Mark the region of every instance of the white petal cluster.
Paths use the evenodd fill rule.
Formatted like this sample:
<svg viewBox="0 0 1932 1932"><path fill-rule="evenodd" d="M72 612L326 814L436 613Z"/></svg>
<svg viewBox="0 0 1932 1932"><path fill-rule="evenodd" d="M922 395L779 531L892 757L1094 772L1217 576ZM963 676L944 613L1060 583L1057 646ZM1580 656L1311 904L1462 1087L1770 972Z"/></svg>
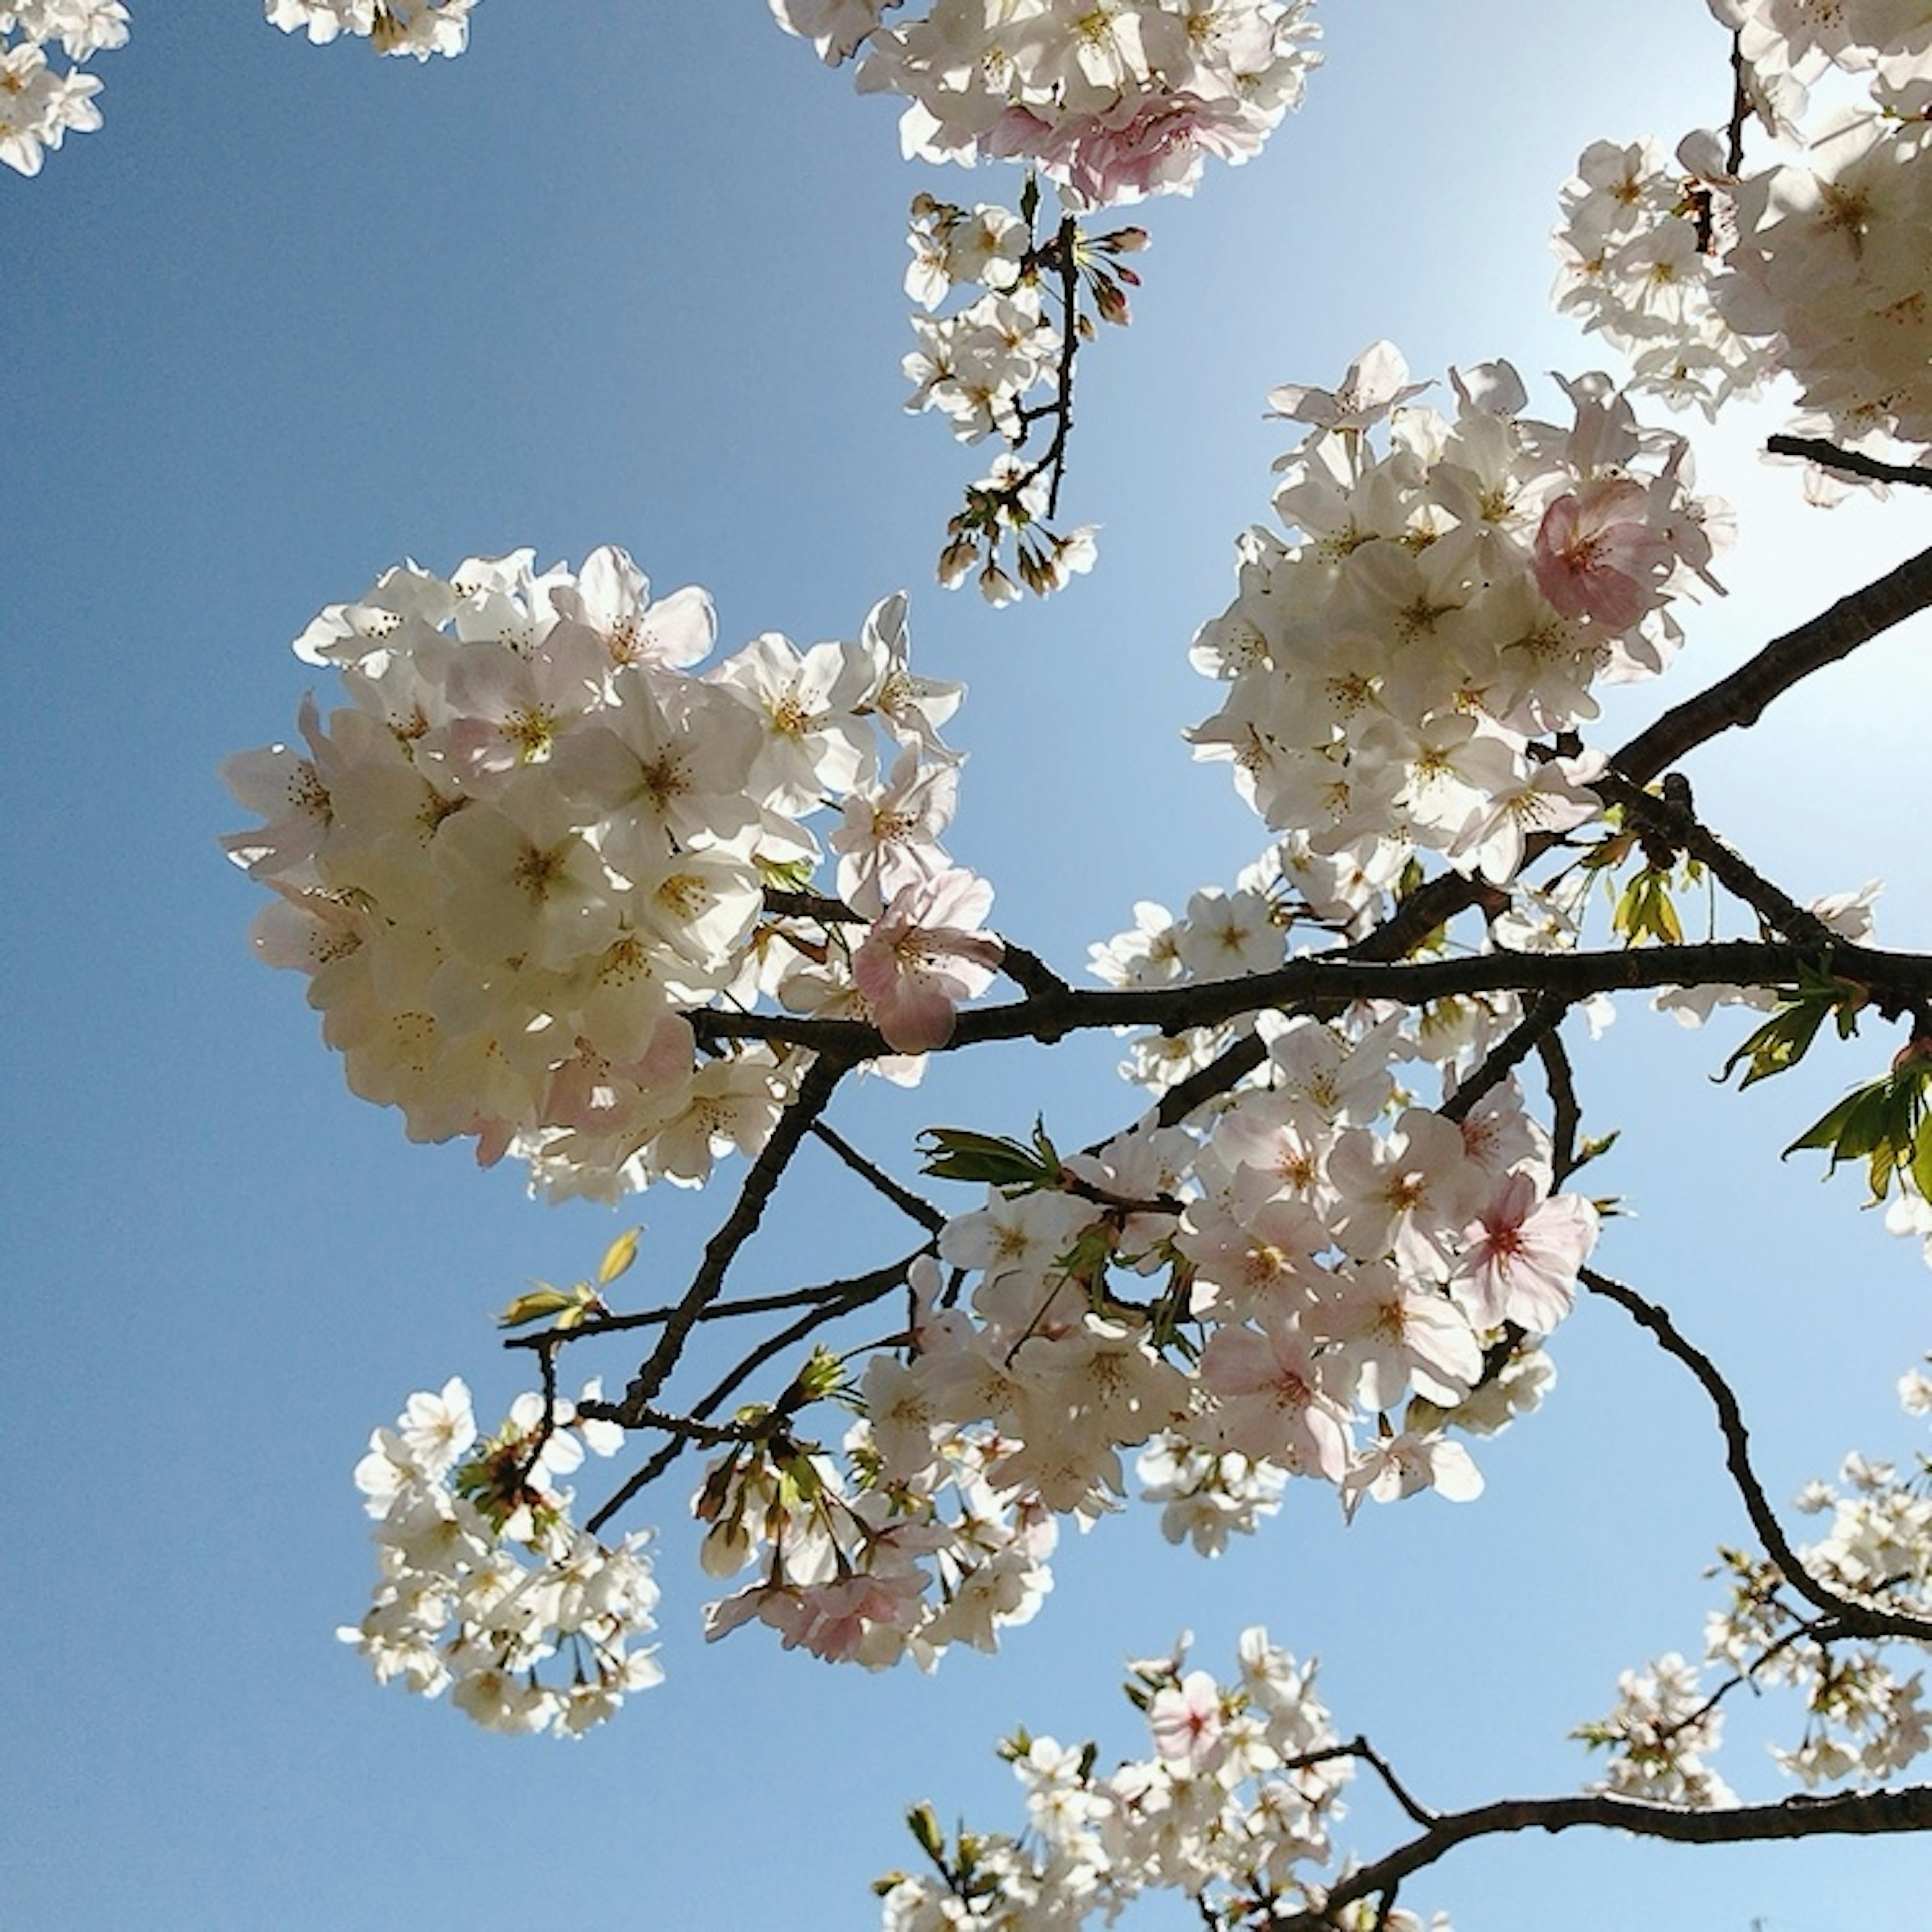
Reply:
<svg viewBox="0 0 1932 1932"><path fill-rule="evenodd" d="M1185 1639L1170 1658L1132 1664L1126 1694L1148 1720L1150 1750L1102 1775L1096 1770L1096 1747L1073 1748L1022 1732L1000 1747L1024 1791L1029 1825L1023 1836L962 1831L956 1852L947 1846L928 1807L913 1814L914 1832L938 1874L894 1873L880 1881L884 1932L943 1932L982 1925L1022 1932L1072 1932L1092 1922L1109 1923L1144 1893L1174 1892L1208 1924L1245 1922L1253 1901L1267 1900L1270 1917L1322 1910L1336 1874L1331 1829L1346 1813L1341 1799L1355 1768L1314 1688L1315 1666L1299 1663L1256 1627L1240 1636L1239 1676L1224 1687L1205 1670L1190 1670ZM1350 1932L1373 1924L1391 1932L1450 1932L1444 1916L1424 1922L1406 1910L1338 1912L1332 1922Z"/></svg>
<svg viewBox="0 0 1932 1932"><path fill-rule="evenodd" d="M1255 530L1241 543L1238 596L1195 640L1194 662L1228 687L1222 709L1190 733L1199 757L1229 761L1239 792L1273 827L1292 832L1319 874L1313 902L1320 916L1360 917L1418 850L1439 851L1458 869L1501 884L1514 878L1533 833L1568 830L1595 814L1591 760L1532 755L1532 740L1575 728L1598 715L1593 685L1650 676L1668 662L1682 636L1670 606L1708 575L1718 506L1693 494L1683 440L1640 428L1625 398L1598 375L1564 383L1575 418L1568 429L1525 417L1523 386L1507 363L1454 374L1455 416L1414 404L1402 357L1385 342L1365 350L1336 392L1290 386L1271 398L1278 412L1314 427L1282 468L1274 507L1294 542ZM1385 448L1370 433L1386 418Z"/></svg>
<svg viewBox="0 0 1932 1932"><path fill-rule="evenodd" d="M1030 221L995 203L965 208L921 194L913 200L906 292L926 312L911 318L919 347L903 358L902 370L914 390L905 406L913 413L936 408L947 418L958 440L971 445L995 434L1009 446L988 475L967 488L965 509L950 519L938 575L950 588L974 573L982 595L997 607L1015 600L1024 587L1044 596L1092 566L1096 553L1090 526L1058 534L1048 526L1054 456L1021 453L1050 418L1063 422L1070 403L1060 386L1070 370L1072 346L1047 319L1049 286L1063 286L1047 256L1072 247L1075 281L1085 284L1102 318L1121 322L1127 318L1124 282L1134 278L1114 259L1145 244L1142 231L1126 228L1095 238L1063 233L1044 250L1034 247ZM1001 561L1007 538L1013 539L1018 582ZM933 313L963 290L970 295L950 314ZM1091 326L1076 314L1075 329Z"/></svg>
<svg viewBox="0 0 1932 1932"><path fill-rule="evenodd" d="M370 1610L359 1624L338 1632L368 1659L377 1678L432 1697L448 1689L453 1703L488 1729L576 1736L615 1714L627 1695L662 1681L653 1654L632 1646L652 1628L658 1592L638 1534L611 1548L570 1523L571 1492L555 1485L590 1450L608 1454L622 1442L621 1430L578 1418L573 1404L560 1401L548 1416L541 1396L520 1396L499 1433L479 1442L468 1388L454 1378L440 1391L412 1394L393 1430L377 1430L355 1476L376 1528L381 1574Z"/></svg>
<svg viewBox="0 0 1932 1932"><path fill-rule="evenodd" d="M950 865L937 840L954 808L958 760L937 736L961 691L914 676L907 664L902 597L878 606L858 641L798 648L772 633L700 675L716 632L709 596L690 587L659 599L624 552L602 549L578 572L534 570L532 553L466 562L448 580L406 565L387 572L360 602L327 608L296 643L298 656L339 670L350 703L327 716L304 704L302 746L277 745L228 761L230 786L266 823L225 842L233 859L277 895L256 920L253 944L266 962L301 970L357 1094L402 1108L412 1138L474 1137L480 1160L517 1153L548 1192L607 1196L661 1178L696 1186L720 1154L761 1147L800 1072L799 1058L758 1046L698 1063L688 1012L717 1000L746 1008L768 992L797 1010L874 1018L904 1053L941 1044L958 1002L985 989L1000 954L978 926L991 890ZM766 916L766 890L807 885L823 855L802 819L831 804L844 817L831 841L843 908L820 921Z"/></svg>
<svg viewBox="0 0 1932 1932"><path fill-rule="evenodd" d="M1752 393L1776 371L1795 378L1804 413L1792 428L1881 458L1914 457L1932 446L1932 320L1924 295L1924 237L1932 215L1932 141L1924 118L1932 100L1932 14L1914 0L1712 0L1714 12L1738 30L1748 99L1785 154L1768 166L1745 167L1714 133L1688 136L1670 162L1654 141L1593 146L1562 194L1565 221L1553 238L1564 262L1556 298L1633 358L1632 388L1712 412L1732 395ZM1814 500L1833 501L1845 486L1814 477ZM1814 111L1811 91L1823 80L1825 106Z"/></svg>
<svg viewBox="0 0 1932 1932"><path fill-rule="evenodd" d="M470 15L477 0L265 0L268 22L286 32L304 32L311 44L327 44L342 34L369 39L379 53L410 56L422 62L436 55L454 57L466 50Z"/></svg>
<svg viewBox="0 0 1932 1932"><path fill-rule="evenodd" d="M1072 206L1093 207L1130 202L1154 194L1192 191L1209 157L1238 162L1250 158L1301 96L1308 74L1318 62L1310 0L935 0L901 13L892 0L771 0L780 24L812 40L829 62L862 52L859 86L904 98L901 142L908 156L970 163L982 157L1023 159L1053 179Z"/></svg>
<svg viewBox="0 0 1932 1932"><path fill-rule="evenodd" d="M992 1466L1007 1447L987 1432L934 1429L930 1400L890 1357L873 1361L863 1384L872 1414L846 1438L844 1462L803 1449L730 1454L713 1466L698 1498L697 1513L710 1526L702 1550L706 1571L721 1578L751 1568L754 1579L706 1610L706 1635L714 1640L752 1620L776 1630L785 1647L878 1670L908 1658L929 1670L954 1643L991 1652L1002 1628L1030 1621L1052 1586L1047 1562L1058 1534L1052 1514L1035 1498L1002 1491L992 1478Z"/></svg>
<svg viewBox="0 0 1932 1932"><path fill-rule="evenodd" d="M1730 197L1715 185L1700 182L1648 138L1624 146L1600 141L1586 150L1559 196L1565 220L1552 238L1562 264L1553 297L1557 309L1574 315L1630 361L1630 392L1660 397L1672 408L1696 405L1708 418L1732 398L1757 394L1776 365L1772 344L1739 334L1720 311L1712 292L1720 272L1722 240L1736 238Z"/></svg>
<svg viewBox="0 0 1932 1932"><path fill-rule="evenodd" d="M1924 238L1932 220L1932 132L1922 120L1902 124L1871 110L1842 116L1818 133L1801 160L1750 176L1736 191L1738 239L1726 260L1730 272L1717 291L1724 314L1738 330L1773 340L1778 362L1798 380L1801 402L1814 424L1846 445L1885 452L1897 443L1916 453L1932 446L1932 320L1924 291ZM1922 86L1932 100L1932 65Z"/></svg>
<svg viewBox="0 0 1932 1932"><path fill-rule="evenodd" d="M1626 1671L1619 1676L1618 1704L1606 1718L1580 1728L1578 1736L1612 1753L1601 1789L1646 1802L1699 1809L1727 1808L1737 1803L1736 1796L1702 1759L1722 1742L1723 1713L1702 1688L1698 1667L1676 1653L1669 1653L1640 1671Z"/></svg>
<svg viewBox="0 0 1932 1932"><path fill-rule="evenodd" d="M1553 1191L1548 1139L1525 1115L1513 1084L1496 1088L1458 1122L1400 1100L1391 1066L1411 1051L1396 1020L1350 1030L1305 1018L1273 1024L1264 1081L1226 1102L1203 1132L1140 1127L1023 1190L991 1188L982 1208L948 1222L936 1243L960 1296L944 1298L932 1261L914 1265L920 1314L906 1356L876 1355L850 1395L866 1418L836 1457L807 1444L734 1448L715 1467L699 1499L710 1568L752 1570L755 1580L712 1615L714 1635L755 1616L808 1649L880 1666L908 1655L927 1665L954 1641L991 1648L999 1626L1033 1614L1058 1518L1088 1524L1120 1505L1130 1450L1169 1535L1211 1553L1274 1511L1292 1474L1334 1485L1345 1511L1432 1490L1454 1501L1479 1494L1482 1478L1456 1432L1487 1436L1537 1399L1537 1344L1567 1313L1598 1223L1587 1200Z"/></svg>
<svg viewBox="0 0 1932 1932"><path fill-rule="evenodd" d="M102 83L80 68L95 52L119 48L128 39L128 16L122 0L11 0L0 7L0 162L29 177L40 172L45 152L59 148L67 133L98 130L102 118L94 99ZM50 62L50 50L58 50L67 64L58 68Z"/></svg>

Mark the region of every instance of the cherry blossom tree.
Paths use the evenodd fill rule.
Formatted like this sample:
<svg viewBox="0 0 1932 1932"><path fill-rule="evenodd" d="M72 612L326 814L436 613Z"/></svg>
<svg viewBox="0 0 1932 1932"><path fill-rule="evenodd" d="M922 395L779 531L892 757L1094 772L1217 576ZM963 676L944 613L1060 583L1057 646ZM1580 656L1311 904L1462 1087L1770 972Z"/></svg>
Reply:
<svg viewBox="0 0 1932 1932"><path fill-rule="evenodd" d="M1502 357L1419 382L1390 343L1267 399L1286 428L1271 523L1240 538L1234 595L1192 641L1214 699L1186 734L1265 828L1253 863L1092 949L1084 987L996 922L994 888L944 849L962 784L962 686L915 668L907 599L889 594L828 644L762 635L722 656L704 590L658 592L620 548L546 567L532 551L392 569L302 632L297 655L339 679L339 702L303 705L297 738L231 760L230 784L260 824L226 844L267 896L251 937L265 962L299 970L356 1093L401 1111L408 1135L524 1163L534 1192L617 1202L658 1183L726 1198L680 1293L626 1302L638 1238L622 1234L572 1286L534 1286L501 1317L536 1386L487 1430L460 1376L411 1397L355 1471L379 1550L371 1606L341 1632L376 1673L501 1730L579 1736L658 1678L647 1638L662 1605L640 1499L695 1511L714 1637L753 1623L827 1660L927 1669L1042 1612L1060 1527L1095 1525L1138 1486L1171 1538L1208 1554L1259 1528L1294 1480L1333 1489L1338 1508L1480 1494L1483 1444L1553 1397L1550 1346L1580 1295L1621 1310L1702 1406L1757 1545L1730 1551L1702 1646L1631 1669L1606 1714L1563 1714L1601 1773L1584 1791L1441 1810L1317 1697L1314 1666L1252 1629L1225 1678L1178 1650L1131 1669L1146 1748L1106 1771L1100 1746L1010 1737L1024 1828L945 1833L929 1807L910 1814L920 1864L880 1881L887 1928L1077 1926L1166 1888L1217 1928L1417 1928L1411 1882L1474 1838L1592 1826L1699 1844L1932 1828L1919 1660L1932 1634L1932 1472L1856 1456L1798 1500L1822 1534L1797 1541L1760 1480L1739 1400L1652 1287L1621 1280L1570 1041L1625 993L1729 1030L1724 1071L1746 1086L1788 1071L1823 1040L1894 1035L1840 1105L1793 1130L1790 1150L1856 1164L1894 1233L1932 1249L1932 958L1878 946L1868 890L1802 904L1698 810L1695 754L1932 602L1932 552L1802 620L1619 744L1594 739L1604 688L1664 677L1724 575L1730 513L1696 488L1688 418L1784 381L1802 412L1772 446L1822 518L1845 492L1932 484L1932 325L1924 302L1932 12L1876 1L1711 0L1714 128L1587 148L1558 193L1557 299L1616 366L1564 375L1550 416ZM1127 319L1148 233L1116 212L1252 158L1320 76L1306 0L774 0L778 25L902 104L904 151L925 162L1014 164L1011 204L918 194L910 209L910 404L999 451L945 531L937 574L1000 605L1096 567L1094 532L1062 517L1079 358ZM918 1154L854 1145L832 1114L861 1075L916 1084L930 1056L1100 1030L1126 1036L1118 1130L1077 1150L1055 1138L1047 1085L1030 1132L936 1123ZM904 1216L905 1241L864 1273L754 1297L731 1280L808 1138ZM124 8L52 0L0 10L1 157L24 173L94 114L91 80L50 76L125 37ZM274 25L424 58L464 50L472 5L269 0ZM1742 1803L1713 1765L1728 1700L1745 1685L1790 1700L1792 1797ZM1340 1841L1344 1794L1364 1778L1384 1788L1413 1830L1393 1846ZM724 1323L745 1337L727 1373L698 1372L694 1339ZM1906 1411L1932 1413L1932 1381L1907 1370ZM1714 907L1706 937L1686 936L1691 890ZM620 1472L579 1509L595 1456Z"/></svg>

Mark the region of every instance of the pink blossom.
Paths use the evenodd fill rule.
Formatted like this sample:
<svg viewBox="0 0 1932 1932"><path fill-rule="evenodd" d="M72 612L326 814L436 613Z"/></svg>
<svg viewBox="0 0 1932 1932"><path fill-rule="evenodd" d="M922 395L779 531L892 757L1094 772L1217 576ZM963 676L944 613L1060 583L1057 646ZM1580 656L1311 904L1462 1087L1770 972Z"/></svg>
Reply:
<svg viewBox="0 0 1932 1932"><path fill-rule="evenodd" d="M1568 1312L1574 1300L1576 1274L1594 1244L1598 1226L1595 1210L1581 1196L1568 1193L1543 1198L1535 1178L1520 1171L1509 1175L1464 1234L1469 1244L1461 1257L1454 1286L1476 1324L1484 1328L1512 1320L1534 1335L1550 1333Z"/></svg>
<svg viewBox="0 0 1932 1932"><path fill-rule="evenodd" d="M1135 201L1155 193L1190 192L1208 155L1238 163L1258 151L1269 130L1268 122L1235 100L1182 94L1149 99L1128 94L1104 115L1065 114L1052 125L1024 107L1008 108L982 142L986 153L1034 158L1090 206L1100 207Z"/></svg>
<svg viewBox="0 0 1932 1932"><path fill-rule="evenodd" d="M1552 500L1544 514L1534 545L1533 570L1538 587L1549 603L1565 617L1588 618L1614 634L1629 630L1661 601L1657 588L1674 561L1670 544L1646 520L1648 493L1642 484L1628 477L1600 478Z"/></svg>
<svg viewBox="0 0 1932 1932"><path fill-rule="evenodd" d="M992 887L964 868L952 868L900 890L853 956L854 977L887 1043L899 1053L922 1053L945 1045L953 1030L958 1004L986 990L1004 956L999 939L976 928L992 904Z"/></svg>
<svg viewBox="0 0 1932 1932"><path fill-rule="evenodd" d="M1147 1713L1159 1756L1170 1761L1184 1761L1190 1770L1198 1774L1212 1771L1225 1756L1226 1747L1222 1741L1221 1698L1218 1685L1208 1672L1190 1672L1178 1686L1164 1688L1155 1693Z"/></svg>

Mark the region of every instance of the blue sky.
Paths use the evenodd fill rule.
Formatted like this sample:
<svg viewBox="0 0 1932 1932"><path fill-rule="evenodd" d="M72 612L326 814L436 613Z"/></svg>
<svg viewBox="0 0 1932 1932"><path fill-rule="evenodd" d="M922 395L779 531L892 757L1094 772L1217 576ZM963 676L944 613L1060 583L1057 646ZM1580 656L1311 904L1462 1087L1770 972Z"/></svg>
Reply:
<svg viewBox="0 0 1932 1932"><path fill-rule="evenodd" d="M266 27L250 0L134 1L134 40L98 63L106 126L72 140L37 180L0 179L0 313L7 343L2 786L8 1076L4 1358L14 1473L0 1921L79 1931L387 1927L440 1918L493 1930L568 1911L617 1923L735 1928L873 1923L870 1876L910 1852L897 1819L922 1796L987 1826L1016 1825L1011 1780L989 1750L1022 1720L1136 1749L1119 1661L1198 1632L1211 1668L1249 1621L1318 1654L1344 1729L1366 1728L1433 1802L1574 1787L1588 1774L1568 1728L1608 1707L1617 1671L1695 1647L1718 1541L1742 1534L1695 1392L1605 1310L1586 1307L1560 1334L1546 1410L1486 1456L1480 1503L1367 1511L1351 1532L1298 1495L1252 1543L1210 1568L1136 1513L1068 1539L1042 1617L992 1660L866 1679L782 1654L757 1630L706 1652L684 1497L656 1498L668 1682L577 1748L478 1734L449 1710L376 1690L331 1632L358 1614L372 1572L348 1472L410 1390L461 1372L491 1402L520 1387L488 1318L530 1276L581 1271L621 1222L529 1204L508 1169L406 1144L396 1118L353 1101L291 977L251 962L242 936L256 896L215 844L243 817L221 790L220 761L284 734L314 676L286 643L321 606L409 555L446 570L469 554L622 544L664 588L707 585L724 639L850 635L881 595L912 592L916 660L972 692L950 736L971 753L952 848L996 881L998 922L1066 970L1142 898L1226 882L1262 842L1216 769L1190 764L1178 728L1213 707L1185 646L1232 584L1232 538L1264 518L1280 428L1261 420L1266 391L1286 380L1330 383L1377 336L1395 339L1419 376L1502 354L1528 373L1591 366L1591 346L1545 308L1556 185L1598 136L1683 130L1719 118L1724 47L1697 0L1642 0L1602 14L1527 0L1355 0L1326 22L1330 66L1252 166L1213 175L1195 201L1157 206L1136 326L1084 364L1073 514L1102 524L1101 568L1046 608L993 613L931 582L944 518L971 474L937 418L904 416L898 362L910 343L900 279L906 202L976 189L903 164L884 103L859 98L772 27L760 0L486 0L455 62L377 62L364 46L315 50ZM1654 1292L1732 1370L1774 1493L1786 1496L1850 1448L1901 1454L1897 1374L1932 1342L1916 1254L1858 1213L1849 1176L1827 1189L1776 1150L1888 1050L1881 1035L1740 1099L1707 1078L1737 1030L1687 1036L1632 1004L1600 1046L1579 1049L1592 1124L1625 1129L1600 1182L1636 1209L1603 1264ZM1700 806L1799 896L1889 878L1880 936L1923 946L1932 910L1915 777L1932 707L1922 623L1699 759ZM1922 1852L1883 1844L1694 1856L1566 1840L1461 1854L1404 1902L1450 1908L1466 1932L1631 1924L1848 1932L1922 1916ZM1827 516L1751 453L1770 417L1700 440L1700 478L1741 506L1732 596L1700 614L1670 684L1619 698L1610 730L1635 723L1928 539L1922 505L1856 503ZM1036 1109L1065 1141L1124 1123L1136 1110L1108 1044L1001 1054L840 1117L900 1172L912 1133L932 1121L1024 1128ZM806 1170L747 1286L792 1285L866 1264L901 1231L844 1190L828 1166ZM652 1196L647 1250L675 1280L721 1203ZM1775 1790L1743 1737L1731 1748L1734 1783ZM1392 1822L1365 1803L1364 1850L1388 1842Z"/></svg>

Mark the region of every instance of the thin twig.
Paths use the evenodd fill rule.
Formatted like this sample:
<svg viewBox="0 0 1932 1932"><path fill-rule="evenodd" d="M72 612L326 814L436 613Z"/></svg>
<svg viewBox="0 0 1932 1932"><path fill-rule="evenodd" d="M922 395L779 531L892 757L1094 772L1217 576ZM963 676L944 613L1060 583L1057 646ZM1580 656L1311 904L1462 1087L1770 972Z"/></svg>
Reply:
<svg viewBox="0 0 1932 1932"><path fill-rule="evenodd" d="M805 1316L760 1344L692 1407L690 1418L700 1423L712 1416L764 1362L820 1327L878 1300L900 1284L914 1260L932 1251L929 1244L901 1259L844 1283L830 1285L844 1292L837 1298L823 1294ZM664 1474L688 1445L688 1437L674 1435L625 1481L588 1520L586 1527L594 1534L652 1482Z"/></svg>
<svg viewBox="0 0 1932 1932"><path fill-rule="evenodd" d="M1574 1070L1560 1032L1552 1030L1536 1042L1552 1108L1552 1172L1558 1185L1566 1180L1578 1165L1576 1142L1581 1121L1581 1109L1575 1088Z"/></svg>
<svg viewBox="0 0 1932 1932"><path fill-rule="evenodd" d="M1918 487L1932 487L1932 466L1893 464L1837 446L1825 440L1775 434L1767 440L1766 448L1773 454L1803 458L1822 467L1876 482Z"/></svg>
<svg viewBox="0 0 1932 1932"><path fill-rule="evenodd" d="M813 1122L809 1131L848 1166L904 1214L935 1234L946 1223L947 1217L941 1210L892 1178L822 1119Z"/></svg>
<svg viewBox="0 0 1932 1932"><path fill-rule="evenodd" d="M1654 1336L1661 1347L1688 1368L1712 1400L1725 1444L1726 1467L1766 1554L1793 1590L1823 1613L1846 1635L1932 1642L1932 1619L1882 1609L1837 1594L1807 1569L1784 1534L1750 1461L1748 1432L1736 1395L1709 1358L1684 1338L1664 1309L1634 1289L1587 1266L1578 1276L1590 1290L1618 1304Z"/></svg>
<svg viewBox="0 0 1932 1932"><path fill-rule="evenodd" d="M662 1325L677 1314L680 1303L640 1311L589 1319L566 1330L504 1338L505 1348L538 1350L615 1333ZM850 1282L839 1281L777 1293L717 1300L699 1312L698 1322L708 1322L803 1306L842 1299L850 1290Z"/></svg>
<svg viewBox="0 0 1932 1932"><path fill-rule="evenodd" d="M718 1298L732 1261L757 1228L777 1184L813 1122L823 1112L852 1062L835 1054L824 1054L806 1070L796 1096L781 1114L771 1136L747 1172L736 1203L710 1242L689 1289L665 1321L656 1345L628 1384L622 1403L585 1405L584 1414L633 1427L632 1418L655 1399L705 1308Z"/></svg>

